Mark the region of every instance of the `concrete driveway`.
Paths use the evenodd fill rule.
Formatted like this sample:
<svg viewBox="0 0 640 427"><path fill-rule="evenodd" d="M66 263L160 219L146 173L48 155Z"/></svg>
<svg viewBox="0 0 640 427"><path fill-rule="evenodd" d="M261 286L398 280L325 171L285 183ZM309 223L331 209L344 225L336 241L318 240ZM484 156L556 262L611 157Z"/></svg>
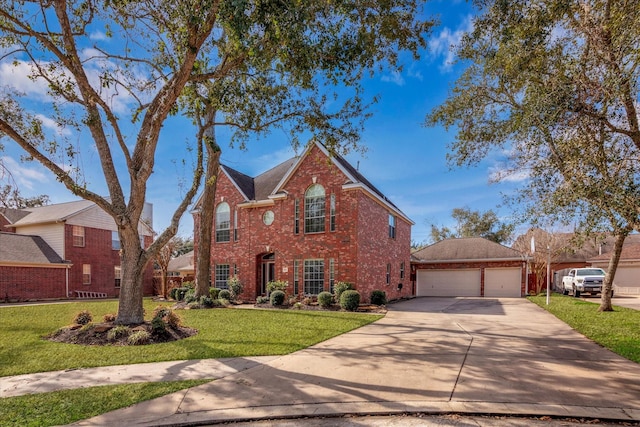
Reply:
<svg viewBox="0 0 640 427"><path fill-rule="evenodd" d="M387 316L377 322L296 353L278 358L207 384L77 423L83 425L176 425L196 423L341 414L388 414L409 412L544 415L622 420L640 420L640 366L601 348L538 307L524 299L442 298L419 298L391 305Z"/></svg>

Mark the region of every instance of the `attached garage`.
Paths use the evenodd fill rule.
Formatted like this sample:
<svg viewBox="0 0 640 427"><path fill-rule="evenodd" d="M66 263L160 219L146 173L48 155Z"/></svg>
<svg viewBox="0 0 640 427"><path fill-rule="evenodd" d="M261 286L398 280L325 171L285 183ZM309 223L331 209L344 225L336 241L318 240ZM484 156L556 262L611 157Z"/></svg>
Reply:
<svg viewBox="0 0 640 427"><path fill-rule="evenodd" d="M519 297L523 296L525 262L520 253L513 249L482 238L445 239L413 253L411 266L416 296L458 297Z"/></svg>
<svg viewBox="0 0 640 427"><path fill-rule="evenodd" d="M489 297L521 297L522 268L517 267L515 268L485 268L484 287L484 296Z"/></svg>
<svg viewBox="0 0 640 427"><path fill-rule="evenodd" d="M617 294L640 294L640 244L635 243L623 246L619 262L614 279L614 289ZM591 266L602 268L606 271L608 268L609 259L612 254L608 253L589 260Z"/></svg>
<svg viewBox="0 0 640 427"><path fill-rule="evenodd" d="M418 270L417 275L416 296L435 296L444 297L467 296L480 296L481 292L481 269L462 269L458 270Z"/></svg>

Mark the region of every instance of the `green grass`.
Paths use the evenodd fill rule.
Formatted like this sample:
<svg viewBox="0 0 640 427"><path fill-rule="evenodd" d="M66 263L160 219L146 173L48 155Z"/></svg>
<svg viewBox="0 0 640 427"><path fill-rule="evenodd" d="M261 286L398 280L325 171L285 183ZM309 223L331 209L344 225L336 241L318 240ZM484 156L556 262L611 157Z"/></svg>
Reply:
<svg viewBox="0 0 640 427"><path fill-rule="evenodd" d="M375 321L383 316L358 313L282 310L211 309L207 310L178 310L184 325L197 329L199 333L192 337L174 342L143 346L84 346L51 342L41 338L63 326L70 325L79 311L86 309L92 313L94 322L101 322L104 314L117 312L117 301L101 301L0 308L0 376L89 367L162 361L288 354ZM150 300L145 300L145 311L149 316L158 304Z"/></svg>
<svg viewBox="0 0 640 427"><path fill-rule="evenodd" d="M576 299L572 297L553 294L550 299L550 303L547 307L545 296L528 297L528 299L548 311L580 333L606 348L632 361L640 364L640 311L622 307L615 306L615 297L613 301L615 312L598 312L599 300L593 302Z"/></svg>
<svg viewBox="0 0 640 427"><path fill-rule="evenodd" d="M144 383L94 387L6 398L0 399L0 425L7 427L32 427L41 426L64 425L80 420L85 419L137 403L148 400L208 382L208 380L190 380L176 382Z"/></svg>

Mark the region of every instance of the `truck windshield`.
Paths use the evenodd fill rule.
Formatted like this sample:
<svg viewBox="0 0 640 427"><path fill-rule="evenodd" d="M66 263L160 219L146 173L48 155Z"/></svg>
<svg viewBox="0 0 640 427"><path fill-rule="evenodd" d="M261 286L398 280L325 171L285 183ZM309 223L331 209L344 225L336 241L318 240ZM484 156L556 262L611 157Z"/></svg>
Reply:
<svg viewBox="0 0 640 427"><path fill-rule="evenodd" d="M577 275L580 276L600 275L605 275L605 272L601 269L580 269L582 270L577 270Z"/></svg>

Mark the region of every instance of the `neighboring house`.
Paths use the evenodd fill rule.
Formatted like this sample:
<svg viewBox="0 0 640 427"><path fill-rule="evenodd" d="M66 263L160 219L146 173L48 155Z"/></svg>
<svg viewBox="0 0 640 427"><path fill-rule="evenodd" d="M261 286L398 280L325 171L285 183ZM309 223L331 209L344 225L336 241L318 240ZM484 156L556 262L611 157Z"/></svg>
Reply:
<svg viewBox="0 0 640 427"><path fill-rule="evenodd" d="M0 232L6 232L15 233L15 228L11 225L28 214L29 213L19 209L5 208L0 208Z"/></svg>
<svg viewBox="0 0 640 427"><path fill-rule="evenodd" d="M169 281L177 279L181 282L184 280L193 280L195 274L194 259L194 251L190 251L169 261L167 271L167 277Z"/></svg>
<svg viewBox="0 0 640 427"><path fill-rule="evenodd" d="M411 220L342 157L330 154L322 144L316 142L308 145L300 157L293 158L256 177L250 177L227 166L221 166L218 177L211 255L211 284L219 288L226 288L229 276L237 275L244 285L243 298L251 300L267 293L267 282L274 280L288 281L287 294L300 297L317 295L322 291L331 291L337 281L351 282L360 293L363 301L368 301L373 290L384 290L389 300L412 296L409 276ZM199 201L193 213L195 230L199 227ZM196 231L194 248L197 254L199 242Z"/></svg>
<svg viewBox="0 0 640 427"><path fill-rule="evenodd" d="M640 294L640 243L630 243L624 245L621 254L614 278L614 288L616 293L621 294ZM592 258L588 260L590 266L603 268L606 272L608 268L611 253L606 253ZM632 241L636 240L634 237Z"/></svg>
<svg viewBox="0 0 640 427"><path fill-rule="evenodd" d="M457 239L446 239L426 247L413 253L411 266L412 276L415 280L416 296L463 297L467 296L484 297L522 297L525 293L525 259L518 251L483 238L461 238Z"/></svg>
<svg viewBox="0 0 640 427"><path fill-rule="evenodd" d="M94 203L86 200L22 209L22 217L7 224L14 234L33 239L37 236L49 249L41 249L50 255L50 250L57 255L56 259L46 256L50 264L64 264L67 270L64 277L55 276L55 280L44 273L42 268L51 269L51 265L40 263L36 265L27 265L24 261L28 254L16 255L12 247L4 247L0 261L0 296L13 300L56 298L66 298L80 295L80 292L98 294L115 297L119 295L120 279L120 244L115 221ZM141 222L140 231L145 247L149 247L154 237L150 226ZM153 294L152 275L152 265L150 264L144 278L144 295ZM43 288L41 295L26 290L39 287ZM23 274L17 276L13 271L19 267ZM146 210L150 219L151 205L148 205ZM47 277L46 283L40 280L43 274ZM38 254L34 248L34 258Z"/></svg>

